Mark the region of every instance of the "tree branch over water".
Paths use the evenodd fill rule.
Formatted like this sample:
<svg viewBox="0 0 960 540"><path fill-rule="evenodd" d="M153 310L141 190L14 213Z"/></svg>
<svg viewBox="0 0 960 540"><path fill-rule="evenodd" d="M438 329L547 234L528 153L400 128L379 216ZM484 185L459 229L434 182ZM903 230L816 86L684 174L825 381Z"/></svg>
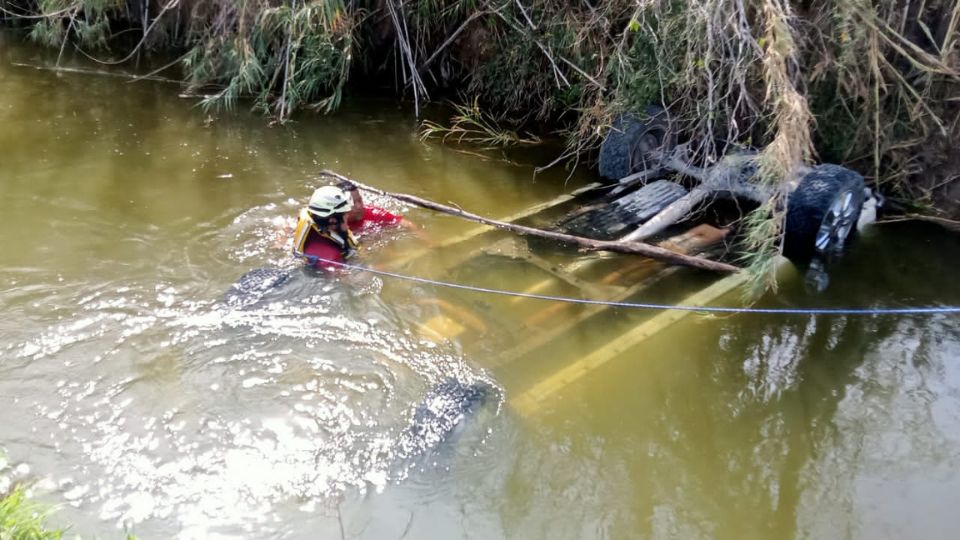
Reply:
<svg viewBox="0 0 960 540"><path fill-rule="evenodd" d="M539 237L570 244L575 244L589 251L607 251L645 256L672 264L725 273L738 272L739 267L701 257L682 254L660 247L640 242L630 241L604 241L529 227L487 218L461 209L442 204L409 194L388 192L362 183L329 170L322 170L319 175L351 183L361 189L435 211L520 234Z"/></svg>

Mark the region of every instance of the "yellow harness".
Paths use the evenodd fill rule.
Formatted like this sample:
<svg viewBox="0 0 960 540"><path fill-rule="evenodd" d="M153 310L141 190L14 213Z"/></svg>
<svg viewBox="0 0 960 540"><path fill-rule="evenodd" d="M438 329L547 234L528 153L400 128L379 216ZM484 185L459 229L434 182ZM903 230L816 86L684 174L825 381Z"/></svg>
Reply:
<svg viewBox="0 0 960 540"><path fill-rule="evenodd" d="M300 257L306 257L304 252L309 234L311 230L315 232L321 237L328 240L338 247L345 259L353 256L359 246L359 244L352 232L348 230L344 238L340 233L319 229L311 217L306 208L300 211L298 222L294 234L293 255Z"/></svg>

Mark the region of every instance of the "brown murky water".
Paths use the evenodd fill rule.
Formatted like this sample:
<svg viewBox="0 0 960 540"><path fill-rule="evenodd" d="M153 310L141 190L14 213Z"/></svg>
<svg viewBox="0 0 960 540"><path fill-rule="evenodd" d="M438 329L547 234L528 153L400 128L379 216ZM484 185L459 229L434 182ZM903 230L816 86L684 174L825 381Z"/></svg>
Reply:
<svg viewBox="0 0 960 540"><path fill-rule="evenodd" d="M117 538L127 529L144 538L549 538L954 537L960 523L952 496L960 490L960 321L955 317L694 316L610 358L569 384L554 384L535 407L517 407L515 399L632 329L652 313L614 309L573 327L586 308L557 309L542 301L520 301L351 272L332 280L301 273L276 241L276 221L295 214L326 166L382 187L456 203L481 214L506 216L593 180L586 170L566 183L563 171L531 176L544 156L514 152L510 160L484 159L418 140L412 115L390 102L354 98L341 113L278 127L242 110L213 120L168 84L26 69L12 63L48 64L51 58L6 36L0 44L0 309L0 491L12 481L30 480L36 497L59 506L53 520L86 537ZM950 270L960 264L960 240L933 227L899 224L876 226L835 269L826 295L809 296L795 271L785 270L781 292L760 302L770 306L863 306L959 304L960 291ZM395 262L428 246L423 239L401 230L367 236L361 263L423 276L515 290L530 289L550 273L508 257L511 247L493 234L459 246L432 250L406 266ZM421 456L404 455L396 442L429 388L451 377L498 388L466 418L457 434ZM223 305L223 294L238 277L258 266L292 269L289 285L244 309ZM474 226L387 201L378 202L422 225L430 243L452 238ZM680 271L634 299L676 301L714 278ZM559 246L539 246L546 259L560 265L585 256ZM553 339L522 354L506 354L568 325ZM553 285L542 292L576 294L571 286ZM598 264L621 268L628 258Z"/></svg>

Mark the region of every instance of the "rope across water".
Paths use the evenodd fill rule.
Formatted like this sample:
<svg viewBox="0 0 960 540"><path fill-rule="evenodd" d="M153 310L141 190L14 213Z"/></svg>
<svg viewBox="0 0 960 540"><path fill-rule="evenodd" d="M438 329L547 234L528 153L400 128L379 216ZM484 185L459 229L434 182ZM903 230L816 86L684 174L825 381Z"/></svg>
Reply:
<svg viewBox="0 0 960 540"><path fill-rule="evenodd" d="M372 268L367 266L325 260L323 264L329 264L348 269L363 271L382 276L425 284L481 293L585 305L598 305L622 308L657 310L675 310L706 313L735 314L808 315L836 315L859 316L888 315L959 314L960 306L935 306L876 308L768 308L678 305L655 303L610 301L528 293L460 284Z"/></svg>

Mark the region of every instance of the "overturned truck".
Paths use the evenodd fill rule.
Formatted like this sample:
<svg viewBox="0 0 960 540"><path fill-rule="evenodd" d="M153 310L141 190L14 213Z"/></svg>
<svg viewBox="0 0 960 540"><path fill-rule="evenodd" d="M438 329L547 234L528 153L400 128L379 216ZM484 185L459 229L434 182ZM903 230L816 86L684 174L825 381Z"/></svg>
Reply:
<svg viewBox="0 0 960 540"><path fill-rule="evenodd" d="M603 239L643 239L658 250L717 263L730 253L730 238L745 207L768 201L773 194L750 180L756 173L756 151L733 151L710 167L695 167L676 143L668 122L656 114L642 120L622 116L604 143L600 171L614 182L596 182L496 220L474 218L484 224L385 261L380 269L365 269L391 278L379 293L400 309L409 311L420 336L431 341L453 343L492 375L513 371L517 389L508 400L512 408L524 416L534 415L563 390L706 306L738 302L731 295L747 281L744 273L731 266L704 273L701 267L688 268L668 258L631 257L621 253L601 254L596 250L617 251L581 236ZM816 267L811 262L841 251L855 232L858 219L874 212L877 202L857 173L835 165L820 165L807 169L786 198L787 226L782 250L800 266ZM454 428L483 390L453 385L438 388L451 396L449 412L436 426L442 434ZM350 181L362 189L464 218L468 212L404 194L387 193L330 171L319 173L339 181ZM238 292L253 291L255 301L274 288L287 286L286 274L259 273L237 283ZM585 356L572 343L593 334L611 336ZM644 308L625 326L618 310L628 305ZM538 235L550 228L560 228L578 235ZM725 204L734 211L711 216L711 208ZM412 427L408 434L415 439L433 429ZM577 253L560 246L573 240L582 247ZM414 413L414 425L432 414ZM227 303L243 310L247 301L231 302Z"/></svg>
<svg viewBox="0 0 960 540"><path fill-rule="evenodd" d="M678 145L675 127L666 110L649 106L642 117L626 114L616 118L601 148L599 169L602 177L616 181L607 192L560 222L559 227L575 234L605 239L614 238L637 241L658 237L675 224L693 219L715 201L724 200L735 203L737 212L728 214L727 224L735 223L750 206L762 205L775 195L774 188L757 182L759 151L747 148L735 148L709 166L697 167L689 155L689 143ZM856 233L858 224L874 219L881 199L865 186L862 175L838 165L822 164L802 169L797 179L787 184L781 248L783 255L801 267L822 268L822 263L839 254Z"/></svg>

